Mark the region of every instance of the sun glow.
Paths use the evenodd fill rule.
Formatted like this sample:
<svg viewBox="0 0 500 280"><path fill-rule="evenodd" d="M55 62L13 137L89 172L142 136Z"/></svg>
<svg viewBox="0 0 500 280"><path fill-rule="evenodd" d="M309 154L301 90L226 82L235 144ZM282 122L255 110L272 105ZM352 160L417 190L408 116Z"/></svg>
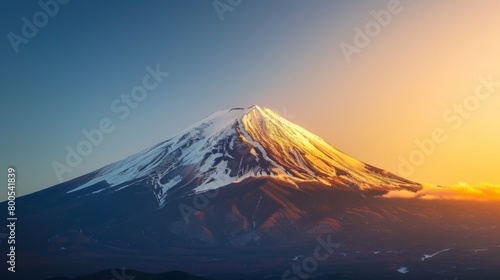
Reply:
<svg viewBox="0 0 500 280"><path fill-rule="evenodd" d="M489 184L487 183L482 183L474 186L463 183L457 183L459 184L443 187L441 187L429 184L424 184L422 190L415 193L408 191L392 191L383 196L387 198L410 198L431 199L454 200L472 200L483 201L500 200L500 185Z"/></svg>

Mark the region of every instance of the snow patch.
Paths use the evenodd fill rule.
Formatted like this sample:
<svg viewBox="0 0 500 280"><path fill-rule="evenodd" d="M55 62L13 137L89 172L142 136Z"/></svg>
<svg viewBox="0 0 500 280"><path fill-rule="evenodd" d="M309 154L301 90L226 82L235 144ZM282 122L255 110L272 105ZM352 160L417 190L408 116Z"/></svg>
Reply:
<svg viewBox="0 0 500 280"><path fill-rule="evenodd" d="M398 272L402 274L406 274L410 272L407 267L399 267L401 268L397 269Z"/></svg>

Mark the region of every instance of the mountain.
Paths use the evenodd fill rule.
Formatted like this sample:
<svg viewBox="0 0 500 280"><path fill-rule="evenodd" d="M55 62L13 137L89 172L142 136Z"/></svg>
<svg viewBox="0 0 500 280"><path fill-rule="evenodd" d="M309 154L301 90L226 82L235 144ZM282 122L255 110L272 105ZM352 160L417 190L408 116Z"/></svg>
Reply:
<svg viewBox="0 0 500 280"><path fill-rule="evenodd" d="M419 191L423 186L355 159L335 149L319 137L284 119L269 109L253 106L219 111L163 142L122 160L75 179L17 199L17 215L20 219L16 226L17 279L39 279L73 277L98 273L99 277L117 278L109 271L109 267L120 267L154 274L177 270L216 279L304 279L305 275L328 279L332 274L337 279L375 279L374 274L386 279L420 279L439 273L439 279L470 276L480 270L495 276L500 262L498 204L467 201L432 201L417 199L388 199L380 196L392 190ZM315 269L306 266L317 253L318 246L328 254L320 261L315 257ZM1 245L6 242L7 230L1 229ZM303 265L301 275L296 270L296 265ZM0 204L0 209L6 209L6 202ZM2 262L0 276L5 271Z"/></svg>
<svg viewBox="0 0 500 280"><path fill-rule="evenodd" d="M361 162L337 150L315 135L281 117L269 109L253 106L247 109L239 108L219 111L197 123L168 140L142 152L98 170L91 175L92 179L67 192L89 195L85 189L91 187L93 191L89 194L121 190L137 183L143 183L152 186L160 207L164 205L171 192L198 193L216 189L227 184L239 182L247 178L270 178L289 183L299 189L301 183L314 182L334 189L378 193L402 189L417 191L421 186L385 171ZM98 184L103 187L93 189Z"/></svg>

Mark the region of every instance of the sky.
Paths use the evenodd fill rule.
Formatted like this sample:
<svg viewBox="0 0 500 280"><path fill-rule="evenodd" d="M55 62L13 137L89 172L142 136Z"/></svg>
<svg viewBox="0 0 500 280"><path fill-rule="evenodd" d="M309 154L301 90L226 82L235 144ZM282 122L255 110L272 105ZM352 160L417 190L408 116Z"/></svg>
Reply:
<svg viewBox="0 0 500 280"><path fill-rule="evenodd" d="M0 73L2 98L0 114L1 141L0 152L0 180L6 182L8 166L16 169L18 195L25 195L83 175L169 138L186 127L220 109L256 105L273 109L282 116L316 134L338 149L363 161L416 181L442 185L500 183L500 36L499 2L495 0L471 1L329 1L274 0L166 1L22 1L8 0L1 3ZM69 149L77 149L78 144L96 129L105 130L81 161L61 174L54 171L54 163L64 164ZM138 102L122 99L147 87ZM6 199L6 192L0 191L0 200Z"/></svg>

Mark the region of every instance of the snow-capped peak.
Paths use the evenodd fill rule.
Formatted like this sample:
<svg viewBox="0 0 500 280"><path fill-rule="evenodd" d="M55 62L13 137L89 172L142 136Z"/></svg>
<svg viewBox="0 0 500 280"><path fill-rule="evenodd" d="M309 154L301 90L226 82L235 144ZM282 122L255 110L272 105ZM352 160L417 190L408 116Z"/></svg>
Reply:
<svg viewBox="0 0 500 280"><path fill-rule="evenodd" d="M281 117L271 110L257 106L246 108L236 108L218 111L181 132L172 138L153 147L100 169L92 180L68 192L70 193L82 190L99 182L106 181L108 185L105 189L112 188L118 190L140 181L152 186L160 204L164 202L169 190L180 189L197 192L201 192L217 188L250 177L269 176L292 183L298 187L301 182L315 182L331 187L360 190L381 190L386 191L400 189L416 190L421 186L403 179L382 170L363 163L335 149L319 137ZM93 193L105 190L101 189Z"/></svg>

